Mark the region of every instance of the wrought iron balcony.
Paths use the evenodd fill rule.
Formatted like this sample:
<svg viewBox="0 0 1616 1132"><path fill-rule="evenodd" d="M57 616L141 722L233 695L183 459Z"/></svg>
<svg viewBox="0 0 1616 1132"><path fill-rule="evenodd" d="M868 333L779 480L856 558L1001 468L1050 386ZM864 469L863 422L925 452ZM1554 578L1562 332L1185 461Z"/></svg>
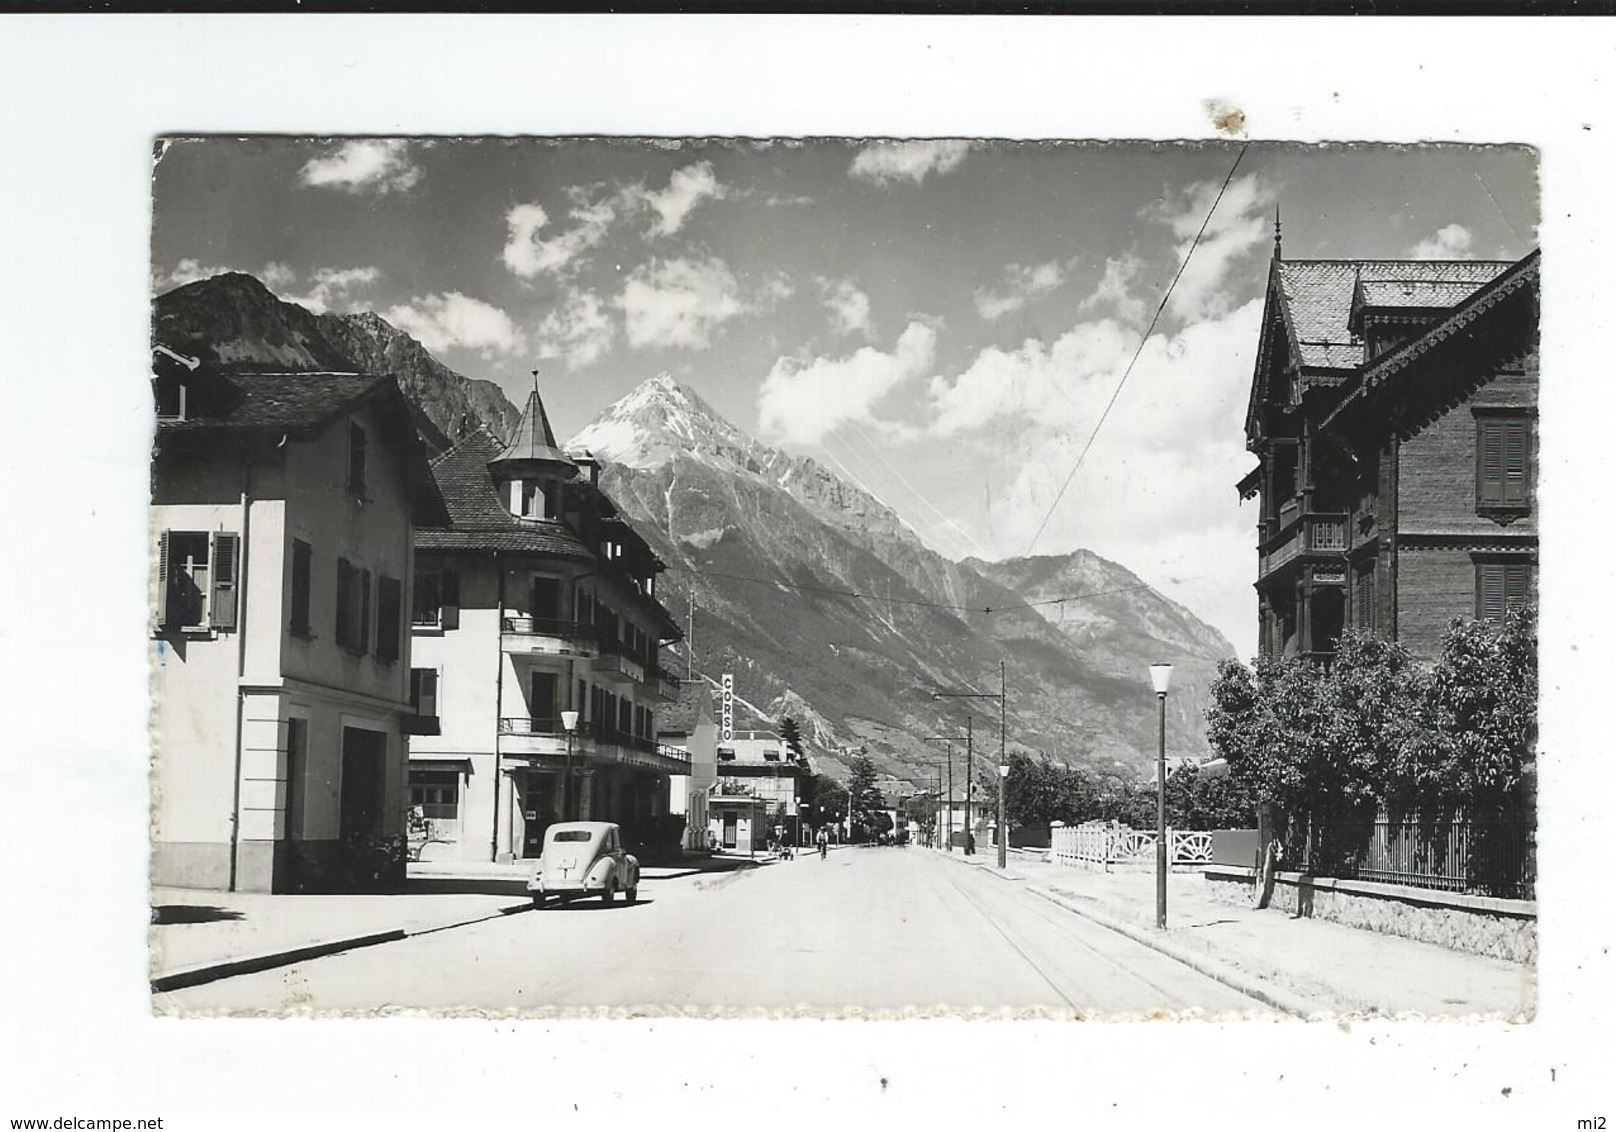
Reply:
<svg viewBox="0 0 1616 1132"><path fill-rule="evenodd" d="M595 636L592 629L573 620L563 619L506 616L501 619L501 643L504 650L510 652L529 652L562 654L580 656L593 656L595 651Z"/></svg>

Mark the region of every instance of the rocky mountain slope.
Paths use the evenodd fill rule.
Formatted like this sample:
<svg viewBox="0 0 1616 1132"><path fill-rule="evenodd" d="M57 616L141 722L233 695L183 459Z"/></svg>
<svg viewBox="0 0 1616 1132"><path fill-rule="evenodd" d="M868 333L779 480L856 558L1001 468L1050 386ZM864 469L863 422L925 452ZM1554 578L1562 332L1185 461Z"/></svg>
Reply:
<svg viewBox="0 0 1616 1132"><path fill-rule="evenodd" d="M201 357L204 361L250 369L327 370L391 373L428 420L452 442L482 426L503 439L515 425L520 414L494 382L467 379L439 362L420 343L372 312L345 315L312 313L303 307L280 299L255 277L240 273L228 273L182 286L157 297L154 303L153 340L179 352Z"/></svg>
<svg viewBox="0 0 1616 1132"><path fill-rule="evenodd" d="M663 375L641 385L575 436L570 446L587 448L604 460L602 484L671 567L657 592L679 614L695 590L694 667L711 678L733 671L740 691L772 715L792 710L821 760L836 774L857 747L867 744L882 771L915 784L929 784L941 748L921 741L925 736L962 734L972 713L983 770L998 756L997 705L993 700L932 700L932 689L997 691L999 661L1007 663L1010 710L1007 746L1045 752L1064 761L1144 768L1155 753L1155 716L1145 668L1170 646L1193 644L1197 663L1228 648L1213 632L1121 568L1091 556L1070 559L1074 592L1127 589L1100 604L1084 603L1091 636L1084 643L1027 602L1019 588L1067 580L1044 559L1032 565L952 563L931 551L886 506L812 462L768 448L723 419L695 393ZM1169 724L1171 752L1200 755L1206 747L1193 674L1188 672ZM1095 569L1106 575L1103 586L1091 585Z"/></svg>

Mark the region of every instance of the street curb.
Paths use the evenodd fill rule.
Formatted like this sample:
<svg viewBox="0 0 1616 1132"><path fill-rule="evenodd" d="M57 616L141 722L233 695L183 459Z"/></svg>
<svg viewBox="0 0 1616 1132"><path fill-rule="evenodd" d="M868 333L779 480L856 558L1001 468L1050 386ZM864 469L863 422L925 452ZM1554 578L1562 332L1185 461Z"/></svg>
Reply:
<svg viewBox="0 0 1616 1132"><path fill-rule="evenodd" d="M490 921L532 909L531 900L501 908L492 914L462 921L410 930L401 928L326 941L295 948L196 966L154 977L150 981L151 993L156 994L196 986L239 975L259 972L343 952Z"/></svg>
<svg viewBox="0 0 1616 1132"><path fill-rule="evenodd" d="M1298 997L1266 987L1253 978L1223 962L1169 943L1161 937L1073 901L1057 891L1036 884L1027 886L1027 891L1167 956L1209 978L1275 1009L1307 1021L1328 1013Z"/></svg>

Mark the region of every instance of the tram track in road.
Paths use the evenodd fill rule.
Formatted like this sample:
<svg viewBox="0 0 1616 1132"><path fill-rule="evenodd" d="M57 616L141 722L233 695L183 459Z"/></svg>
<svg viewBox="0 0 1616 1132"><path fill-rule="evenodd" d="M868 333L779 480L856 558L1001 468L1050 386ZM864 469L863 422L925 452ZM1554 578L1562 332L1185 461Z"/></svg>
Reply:
<svg viewBox="0 0 1616 1132"><path fill-rule="evenodd" d="M1101 932L1121 950L1130 951L1146 962L1171 964L1192 979L1203 980L1223 995L1233 993L1250 1002L1250 1009L1267 1009L1262 1003L1203 976L1192 968L1092 921L1081 920L1073 913L1043 903L1016 903L1017 911L1056 930L1064 943L1073 944L1129 984L1144 987L1157 999L1152 1009L1175 1011L1198 1009L1217 1014L1218 1010L1187 999L1182 991L1174 991L1139 971L1136 967L1083 937L1086 931ZM1061 975L1035 956L1031 939L1024 933L1013 931L980 893L973 892L962 876L948 875L945 879L966 904L972 907L1079 1017L1095 1011L1095 1002L1078 1002L1062 983Z"/></svg>

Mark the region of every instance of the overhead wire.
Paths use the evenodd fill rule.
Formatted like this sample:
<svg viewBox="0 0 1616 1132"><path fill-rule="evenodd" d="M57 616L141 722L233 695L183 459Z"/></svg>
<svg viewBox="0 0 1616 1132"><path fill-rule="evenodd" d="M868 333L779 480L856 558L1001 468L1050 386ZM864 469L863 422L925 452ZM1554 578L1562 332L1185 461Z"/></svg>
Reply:
<svg viewBox="0 0 1616 1132"><path fill-rule="evenodd" d="M1023 556L1030 556L1032 550L1043 533L1100 432L1158 323L1172 294L1188 265L1250 144L1248 141L1242 145L1209 210L1167 289L1124 372L1066 478L1029 543Z"/></svg>

